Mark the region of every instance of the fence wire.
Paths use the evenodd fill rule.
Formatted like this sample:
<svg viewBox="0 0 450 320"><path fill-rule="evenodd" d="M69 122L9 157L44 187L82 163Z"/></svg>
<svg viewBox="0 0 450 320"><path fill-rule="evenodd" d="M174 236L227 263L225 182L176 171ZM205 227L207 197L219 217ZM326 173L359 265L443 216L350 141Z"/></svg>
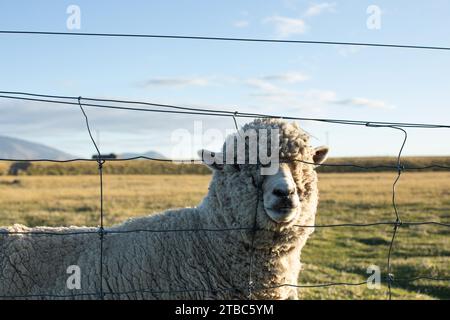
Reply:
<svg viewBox="0 0 450 320"><path fill-rule="evenodd" d="M104 236L109 233L160 232L224 232L244 230L251 231L253 240L258 229L255 222L253 226L232 228L212 229L174 229L162 230L140 229L124 231L116 230L108 231L104 229L103 194L103 165L107 162L102 157L90 130L88 117L83 107L166 113L187 114L204 116L227 117L232 117L236 125L236 118L259 118L263 117L282 118L289 120L314 121L336 124L365 126L370 127L385 127L400 130L404 133L404 139L397 158L397 164L393 166L382 165L370 166L363 166L352 164L322 164L322 166L351 167L362 169L390 169L398 171L392 186L392 203L395 215L395 221L387 221L368 223L349 223L318 225L295 225L304 228L369 227L384 225L393 226L393 232L389 248L387 261L388 271L387 281L388 285L388 298L392 299L391 288L394 282L404 282L409 283L421 280L450 281L450 278L422 276L406 279L395 279L392 272L391 259L392 251L398 229L402 226L413 226L432 225L450 228L450 224L436 221L406 222L400 219L396 201L396 186L403 172L407 170L424 170L434 168L450 170L450 166L438 165L431 165L419 167L411 166L407 167L401 164L401 154L407 138L406 128L450 128L450 125L414 123L400 123L310 118L290 117L252 113L243 113L235 111L204 109L146 102L47 95L22 92L0 91L0 98L52 103L79 106L85 118L86 126L91 140L97 152L97 159L72 159L64 160L42 159L0 159L0 161L29 162L56 162L61 163L81 161L97 161L100 181L100 226L97 230L78 232L61 233L55 232L5 232L0 230L0 234L24 234L34 236L66 236L86 234L99 234L100 240L100 255L99 259L100 281L98 292L84 293L65 295L46 294L15 296L0 296L0 298L67 298L96 296L101 299L108 295L123 295L141 293L216 292L221 291L247 290L250 300L254 290L261 289L268 290L282 287L305 288L314 288L344 285L349 286L358 286L365 285L366 281L357 283L339 282L305 285L283 284L270 287L263 287L253 283L252 275L254 246L250 249L249 277L247 286L240 288L202 289L188 288L166 291L154 291L145 289L123 292L103 292L103 248ZM287 44L334 45L410 49L418 49L450 51L450 47L375 43L297 40L198 36L151 34L97 33L12 30L0 30L0 35L61 36L67 36L138 38L193 40ZM170 159L159 159L141 156L124 159L108 159L108 161L130 161L140 159L160 161L175 161ZM152 109L141 107L127 107L114 105L123 103L149 107L159 109ZM182 162L196 163L198 161L192 160L175 160ZM82 104L81 99L87 102Z"/></svg>
<svg viewBox="0 0 450 320"><path fill-rule="evenodd" d="M431 46L417 45L395 44L375 43L361 42L350 42L328 41L302 40L273 39L255 38L222 37L202 36L155 34L105 33L71 32L37 31L18 30L0 30L0 35L29 35L33 36L37 35L46 36L65 36L78 37L82 36L87 37L104 37L127 38L144 38L189 40L239 42L267 43L280 44L300 44L323 45L336 45L347 46L370 47L392 48L405 49L412 49L450 51L450 47L442 46Z"/></svg>
<svg viewBox="0 0 450 320"><path fill-rule="evenodd" d="M254 258L254 242L256 233L264 229L257 228L256 211L253 226L227 228L169 229L164 230L148 229L118 230L105 230L104 226L103 193L103 166L108 161L130 161L140 159L169 162L176 161L191 163L199 163L194 159L177 160L171 159L160 159L142 156L123 159L104 159L92 135L89 123L89 118L83 107L91 107L134 111L180 113L194 115L223 116L232 117L237 130L236 117L251 118L280 118L296 120L322 122L347 125L357 125L378 128L390 128L403 133L403 140L396 161L396 165L386 165L364 166L352 164L324 164L320 166L347 167L352 167L369 170L379 168L396 170L397 174L392 185L392 205L396 220L365 223L342 223L336 224L294 225L299 228L371 227L384 225L393 227L392 235L387 256L387 274L388 298L392 300L392 288L395 283L409 283L421 280L440 281L450 281L450 278L441 277L419 276L411 278L395 279L391 262L395 240L399 229L403 226L416 226L433 225L441 227L450 227L450 223L445 223L437 221L401 221L396 200L396 187L401 177L402 172L409 170L424 170L433 168L450 169L450 166L438 165L428 165L420 167L404 166L401 161L402 153L408 137L406 128L423 128L427 129L450 128L450 125L414 123L396 123L335 119L327 119L288 117L251 113L243 113L235 111L216 110L167 105L138 101L117 100L36 94L24 92L14 92L0 91L0 98L13 99L78 106L83 114L87 131L97 154L96 159L88 159L80 158L63 160L43 159L0 159L0 161L56 162L61 163L81 161L95 161L98 165L100 192L100 226L89 231L59 232L40 231L18 232L0 231L3 235L20 234L34 236L71 236L87 234L98 234L100 239L99 270L100 281L98 291L89 293L76 293L68 295L42 294L15 296L0 296L0 298L60 298L93 297L103 299L107 296L117 296L142 293L155 294L168 294L198 292L247 291L249 299L253 299L255 290L269 290L283 287L302 288L318 288L336 286L362 286L368 282L336 282L313 284L283 284L272 286L261 286L254 282L253 276ZM217 288L182 288L167 291L144 289L122 292L105 292L103 288L104 252L104 237L108 234L123 234L144 232L153 233L188 232L230 232L232 231L248 231L252 232L251 244L249 254L248 284L243 287ZM136 104L162 108L164 109L131 108L118 105L105 105L97 102L121 104ZM306 164L316 165L310 162L298 160ZM93 101L98 103L83 103L85 101Z"/></svg>
<svg viewBox="0 0 450 320"><path fill-rule="evenodd" d="M98 168L100 181L100 226L98 231L100 238L100 257L99 261L100 279L100 288L99 297L102 301L104 299L103 282L103 258L104 236L104 222L103 199L103 165L106 161L102 158L101 153L95 140L93 136L90 128L89 119L81 103L81 97L78 97L78 103L81 111L85 119L86 127L90 138L94 146L97 153L97 157L96 160L98 164Z"/></svg>

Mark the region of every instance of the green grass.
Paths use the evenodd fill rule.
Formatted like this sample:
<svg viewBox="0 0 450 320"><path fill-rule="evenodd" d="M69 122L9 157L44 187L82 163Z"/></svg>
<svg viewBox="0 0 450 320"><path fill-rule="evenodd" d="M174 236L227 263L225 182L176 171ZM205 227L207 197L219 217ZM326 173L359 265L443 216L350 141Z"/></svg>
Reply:
<svg viewBox="0 0 450 320"><path fill-rule="evenodd" d="M0 225L23 223L31 226L42 225L56 226L61 225L98 225L99 211L99 176L91 175L73 176L40 176L0 177ZM366 268L373 264L380 266L384 277L386 273L387 255L392 234L392 225L362 228L317 228L302 252L303 271L299 280L299 284L312 284L334 282L359 282L367 279ZM206 193L210 175L118 175L104 176L105 196L105 223L109 225L120 222L128 217L144 215L170 208L196 205ZM319 208L316 224L357 222L394 221L395 217L391 201L392 185L396 174L392 173L321 173L319 185L321 191ZM396 278L408 278L421 275L450 278L450 228L431 226L400 226L392 255L392 270ZM450 172L409 173L402 175L397 187L397 201L402 221L433 221L450 222ZM364 285L355 287L349 286L340 286L300 289L300 296L304 299L385 299L387 291L386 285L378 290L370 290ZM450 299L450 281L419 281L412 283L394 283L393 298L412 299Z"/></svg>

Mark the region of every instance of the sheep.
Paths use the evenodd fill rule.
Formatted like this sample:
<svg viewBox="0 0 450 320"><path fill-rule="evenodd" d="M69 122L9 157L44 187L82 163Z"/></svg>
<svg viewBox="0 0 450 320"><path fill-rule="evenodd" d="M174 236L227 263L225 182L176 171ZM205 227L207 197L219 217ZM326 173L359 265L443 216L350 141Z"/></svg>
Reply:
<svg viewBox="0 0 450 320"><path fill-rule="evenodd" d="M328 147L310 147L308 135L295 124L279 119L256 119L246 125L237 133L226 139L221 152L201 151L202 159L213 172L207 195L197 207L166 211L160 214L130 219L121 224L106 228L100 234L98 228L78 227L40 227L30 228L20 225L0 228L0 298L10 297L38 299L244 299L298 299L296 286L301 268L300 257L302 249L313 229L318 201L317 175L314 168L326 160ZM262 175L263 164L238 161L212 162L206 160L224 158L237 148L231 142L246 141L245 152L249 154L249 141L245 133L253 130L266 131L267 142L279 157L275 173L268 175ZM69 286L72 279L78 269L78 286ZM100 236L103 236L103 248L100 249ZM278 130L278 136L268 135ZM102 264L99 258L102 251Z"/></svg>

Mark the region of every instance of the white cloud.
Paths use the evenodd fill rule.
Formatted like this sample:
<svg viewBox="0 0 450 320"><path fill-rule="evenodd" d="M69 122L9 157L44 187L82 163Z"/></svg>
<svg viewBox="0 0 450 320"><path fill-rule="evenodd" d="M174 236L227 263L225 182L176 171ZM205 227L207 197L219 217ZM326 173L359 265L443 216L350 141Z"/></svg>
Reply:
<svg viewBox="0 0 450 320"><path fill-rule="evenodd" d="M293 35L299 34L303 34L307 31L309 27L303 19L283 16L277 15L272 16L268 17L263 20L264 23L270 23L274 25L277 36L281 38L287 38ZM304 18L308 18L319 15L325 12L334 12L336 7L336 2L325 2L321 3L310 5L302 15ZM286 0L284 3L285 6L290 8L296 10L297 5L296 1Z"/></svg>
<svg viewBox="0 0 450 320"><path fill-rule="evenodd" d="M321 102L324 103L337 101L336 100L337 95L336 92L329 90L325 90L311 89L306 91L301 94L306 100Z"/></svg>
<svg viewBox="0 0 450 320"><path fill-rule="evenodd" d="M290 90L285 89L275 85L268 81L260 78L251 78L246 80L246 83L252 87L253 87L259 90L259 92L252 95L259 96L290 96L294 95L294 92Z"/></svg>
<svg viewBox="0 0 450 320"><path fill-rule="evenodd" d="M205 86L210 84L210 78L202 77L176 77L170 78L164 77L162 78L154 78L147 80L142 83L142 86L146 87L153 86Z"/></svg>
<svg viewBox="0 0 450 320"><path fill-rule="evenodd" d="M287 72L285 73L272 75L268 75L261 78L261 79L269 81L281 81L289 83L294 83L303 82L309 79L309 76L299 72Z"/></svg>
<svg viewBox="0 0 450 320"><path fill-rule="evenodd" d="M282 16L275 15L267 18L262 21L265 23L270 23L274 25L277 36L283 38L287 38L293 35L298 34L302 34L306 32L307 28L306 24L305 24L304 20Z"/></svg>
<svg viewBox="0 0 450 320"><path fill-rule="evenodd" d="M244 20L238 20L233 23L233 26L237 28L243 28L248 27L250 23L248 22L250 21Z"/></svg>
<svg viewBox="0 0 450 320"><path fill-rule="evenodd" d="M363 107L375 109L394 109L395 106L387 103L387 102L379 100L374 100L366 98L358 97L354 97L342 99L338 99L336 91L324 90L310 89L299 94L308 101L314 101L324 103L329 103L343 105L348 106Z"/></svg>
<svg viewBox="0 0 450 320"><path fill-rule="evenodd" d="M264 110L268 113L278 112L282 110L288 111L293 109L298 110L306 107L298 92L294 90L285 89L270 82L259 78L254 78L250 79L247 79L246 84L257 90L249 94L252 96L259 99L259 103L258 107L260 111Z"/></svg>
<svg viewBox="0 0 450 320"><path fill-rule="evenodd" d="M297 90L289 89L274 84L270 81L265 80L261 78L253 78L246 81L247 84L257 90L249 95L259 99L259 103L258 107L260 111L264 109L266 113L274 113L287 112L287 114L294 114L299 111L306 112L312 114L320 111L324 103L324 100L334 98L334 96L330 98L327 94L320 95L320 91L310 91L302 92Z"/></svg>
<svg viewBox="0 0 450 320"><path fill-rule="evenodd" d="M336 3L322 2L324 3L314 4L310 6L309 6L304 15L307 17L310 17L319 15L323 13L324 12L333 12L335 11Z"/></svg>
<svg viewBox="0 0 450 320"><path fill-rule="evenodd" d="M272 105L278 105L281 107L291 107L289 106L321 108L326 105L337 105L358 107L376 109L394 109L394 106L384 101L358 97L339 98L336 92L331 90L310 89L304 90L297 90L292 87L284 87L283 85L290 85L306 81L310 78L303 73L296 71L289 71L284 73L264 75L257 77L245 78L223 77L212 76L192 77L169 77L155 78L143 82L143 87L154 86L168 87L195 86L220 85L231 84L238 85L245 84L255 90L249 94L252 96L261 98L264 103Z"/></svg>
<svg viewBox="0 0 450 320"><path fill-rule="evenodd" d="M137 85L144 88L153 86L156 87L175 87L198 86L227 85L231 84L238 85L242 83L265 89L277 87L270 82L281 82L291 84L303 82L309 79L309 76L303 73L296 71L289 71L284 73L264 75L259 77L247 78L242 78L230 76L219 76L209 75L188 77L186 76L162 77L151 78L140 82Z"/></svg>
<svg viewBox="0 0 450 320"><path fill-rule="evenodd" d="M373 100L365 98L357 97L354 98L350 98L341 100L336 100L335 102L336 104L347 105L372 108L379 109L393 109L396 107L380 100Z"/></svg>
<svg viewBox="0 0 450 320"><path fill-rule="evenodd" d="M246 83L254 88L258 89L258 92L252 94L252 96L261 97L267 102L279 104L280 107L299 106L307 108L312 107L316 109L331 104L376 109L394 109L394 106L384 101L370 99L359 97L352 97L343 99L339 99L337 93L331 90L326 90L312 89L301 91L287 89L260 78L248 79Z"/></svg>

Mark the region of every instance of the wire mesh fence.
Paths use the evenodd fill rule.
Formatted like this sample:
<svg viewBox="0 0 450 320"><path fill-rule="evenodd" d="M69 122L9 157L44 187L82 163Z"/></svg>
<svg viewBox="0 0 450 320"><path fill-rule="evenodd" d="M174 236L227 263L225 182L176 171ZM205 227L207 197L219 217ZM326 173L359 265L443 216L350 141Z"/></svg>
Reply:
<svg viewBox="0 0 450 320"><path fill-rule="evenodd" d="M243 290L248 292L248 298L252 299L255 290L269 290L283 287L302 288L319 288L335 286L363 286L368 282L334 282L314 284L300 284L284 283L273 286L262 286L254 282L253 274L254 237L259 230L256 224L256 211L253 225L230 228L167 229L163 230L152 229L116 230L108 230L104 228L103 168L107 162L130 161L141 159L170 162L174 161L196 163L194 159L160 159L143 156L123 159L104 159L92 136L87 115L83 107L91 108L110 109L171 114L181 114L232 118L237 128L236 118L281 118L289 120L311 121L334 124L351 125L380 128L390 128L403 134L403 140L398 153L395 166L383 164L366 166L352 164L324 164L320 166L341 167L351 167L370 170L377 169L395 170L397 174L392 185L392 196L393 220L368 223L352 223L305 225L295 225L300 228L337 228L341 227L358 228L365 228L384 225L393 227L386 260L388 273L385 280L388 286L388 298L392 299L392 288L395 283L410 283L421 280L442 281L450 281L450 278L442 277L420 276L408 278L395 278L391 260L398 230L404 226L420 226L431 225L448 228L450 224L437 221L402 221L396 201L396 187L404 171L417 171L431 169L449 170L450 166L436 164L421 166L406 166L402 164L402 152L408 137L406 129L410 128L433 129L449 129L450 125L440 124L384 122L295 117L199 108L190 108L182 106L135 101L81 97L48 95L11 91L0 91L0 98L5 99L69 105L79 107L84 117L88 133L97 154L96 159L86 159L80 158L63 160L41 159L0 159L0 161L29 162L51 162L62 163L83 161L96 162L98 166L100 197L99 227L90 231L72 232L50 232L46 231L10 232L0 230L0 234L22 234L32 236L61 236L65 237L78 235L97 234L99 238L98 275L100 281L97 289L93 292L64 295L58 295L45 293L32 295L10 296L0 296L0 298L53 298L96 297L100 299L110 296L144 293L154 294L188 292L208 292ZM154 291L149 288L124 292L105 291L103 286L104 268L104 246L105 236L109 234L132 233L208 232L231 232L233 231L248 231L252 233L252 245L249 251L249 260L248 281L240 287L199 289L200 288L183 288L166 291ZM432 50L449 51L450 47L394 44L348 42L243 38L198 36L143 34L100 33L0 30L0 35L59 36L69 36L139 38L247 42L322 45L337 45ZM123 106L122 104L134 105L134 107ZM315 165L309 162L301 161L306 164Z"/></svg>
<svg viewBox="0 0 450 320"><path fill-rule="evenodd" d="M32 236L71 236L87 234L97 234L100 248L98 257L99 283L97 291L88 293L75 293L68 295L42 293L38 294L18 296L0 296L0 298L74 298L79 297L103 299L107 297L118 297L131 294L170 294L194 292L211 292L245 290L249 299L253 299L255 290L270 290L284 287L299 288L319 288L335 286L361 286L366 285L368 281L358 282L335 282L312 284L303 284L284 283L272 286L262 286L255 282L253 277L254 259L254 241L256 233L262 230L257 227L256 216L256 209L253 225L228 228L167 229L163 230L155 229L109 230L104 228L103 167L108 161L132 161L138 159L144 159L156 161L179 161L191 163L198 163L196 159L159 159L148 157L138 157L122 159L104 159L92 134L88 116L84 108L89 107L112 109L123 109L131 111L177 113L206 116L223 116L233 118L237 130L236 118L279 118L308 121L315 121L346 125L357 125L378 128L390 128L403 134L403 140L397 156L395 165L381 165L364 166L352 164L322 164L322 166L346 166L367 169L381 168L395 170L397 174L392 185L392 196L391 201L394 215L392 221L381 221L369 223L343 223L335 224L293 225L298 228L337 228L341 227L364 228L384 225L393 227L392 234L386 259L387 275L385 279L388 289L388 298L392 299L392 287L397 283L409 283L421 280L442 281L450 281L450 278L443 277L417 276L409 278L395 278L392 265L393 247L399 229L403 226L418 226L431 225L448 228L450 224L437 221L402 221L396 201L396 186L401 177L402 173L408 170L423 170L434 168L449 170L449 166L442 165L406 166L402 164L402 152L408 137L406 128L421 128L425 129L450 128L448 125L432 124L375 122L335 119L323 119L284 117L273 115L241 113L234 111L188 108L172 105L165 105L136 101L117 100L35 94L22 92L0 92L0 98L70 105L78 107L82 113L88 134L97 155L92 159L71 159L63 160L41 159L0 159L2 161L55 162L59 163L81 161L97 162L98 168L100 196L99 225L95 230L75 232L28 231L22 232L0 231L0 234L20 234ZM152 290L148 288L124 292L105 291L103 285L105 263L104 258L104 245L105 237L109 234L144 233L205 232L232 232L235 231L247 231L252 233L252 243L249 252L249 266L247 283L241 287L198 289L200 288L188 288L169 290ZM122 103L162 107L162 109L138 108L133 108L117 105ZM297 160L308 165L316 165L311 162ZM96 103L84 103L84 101L95 101ZM115 105L104 104L113 102Z"/></svg>

